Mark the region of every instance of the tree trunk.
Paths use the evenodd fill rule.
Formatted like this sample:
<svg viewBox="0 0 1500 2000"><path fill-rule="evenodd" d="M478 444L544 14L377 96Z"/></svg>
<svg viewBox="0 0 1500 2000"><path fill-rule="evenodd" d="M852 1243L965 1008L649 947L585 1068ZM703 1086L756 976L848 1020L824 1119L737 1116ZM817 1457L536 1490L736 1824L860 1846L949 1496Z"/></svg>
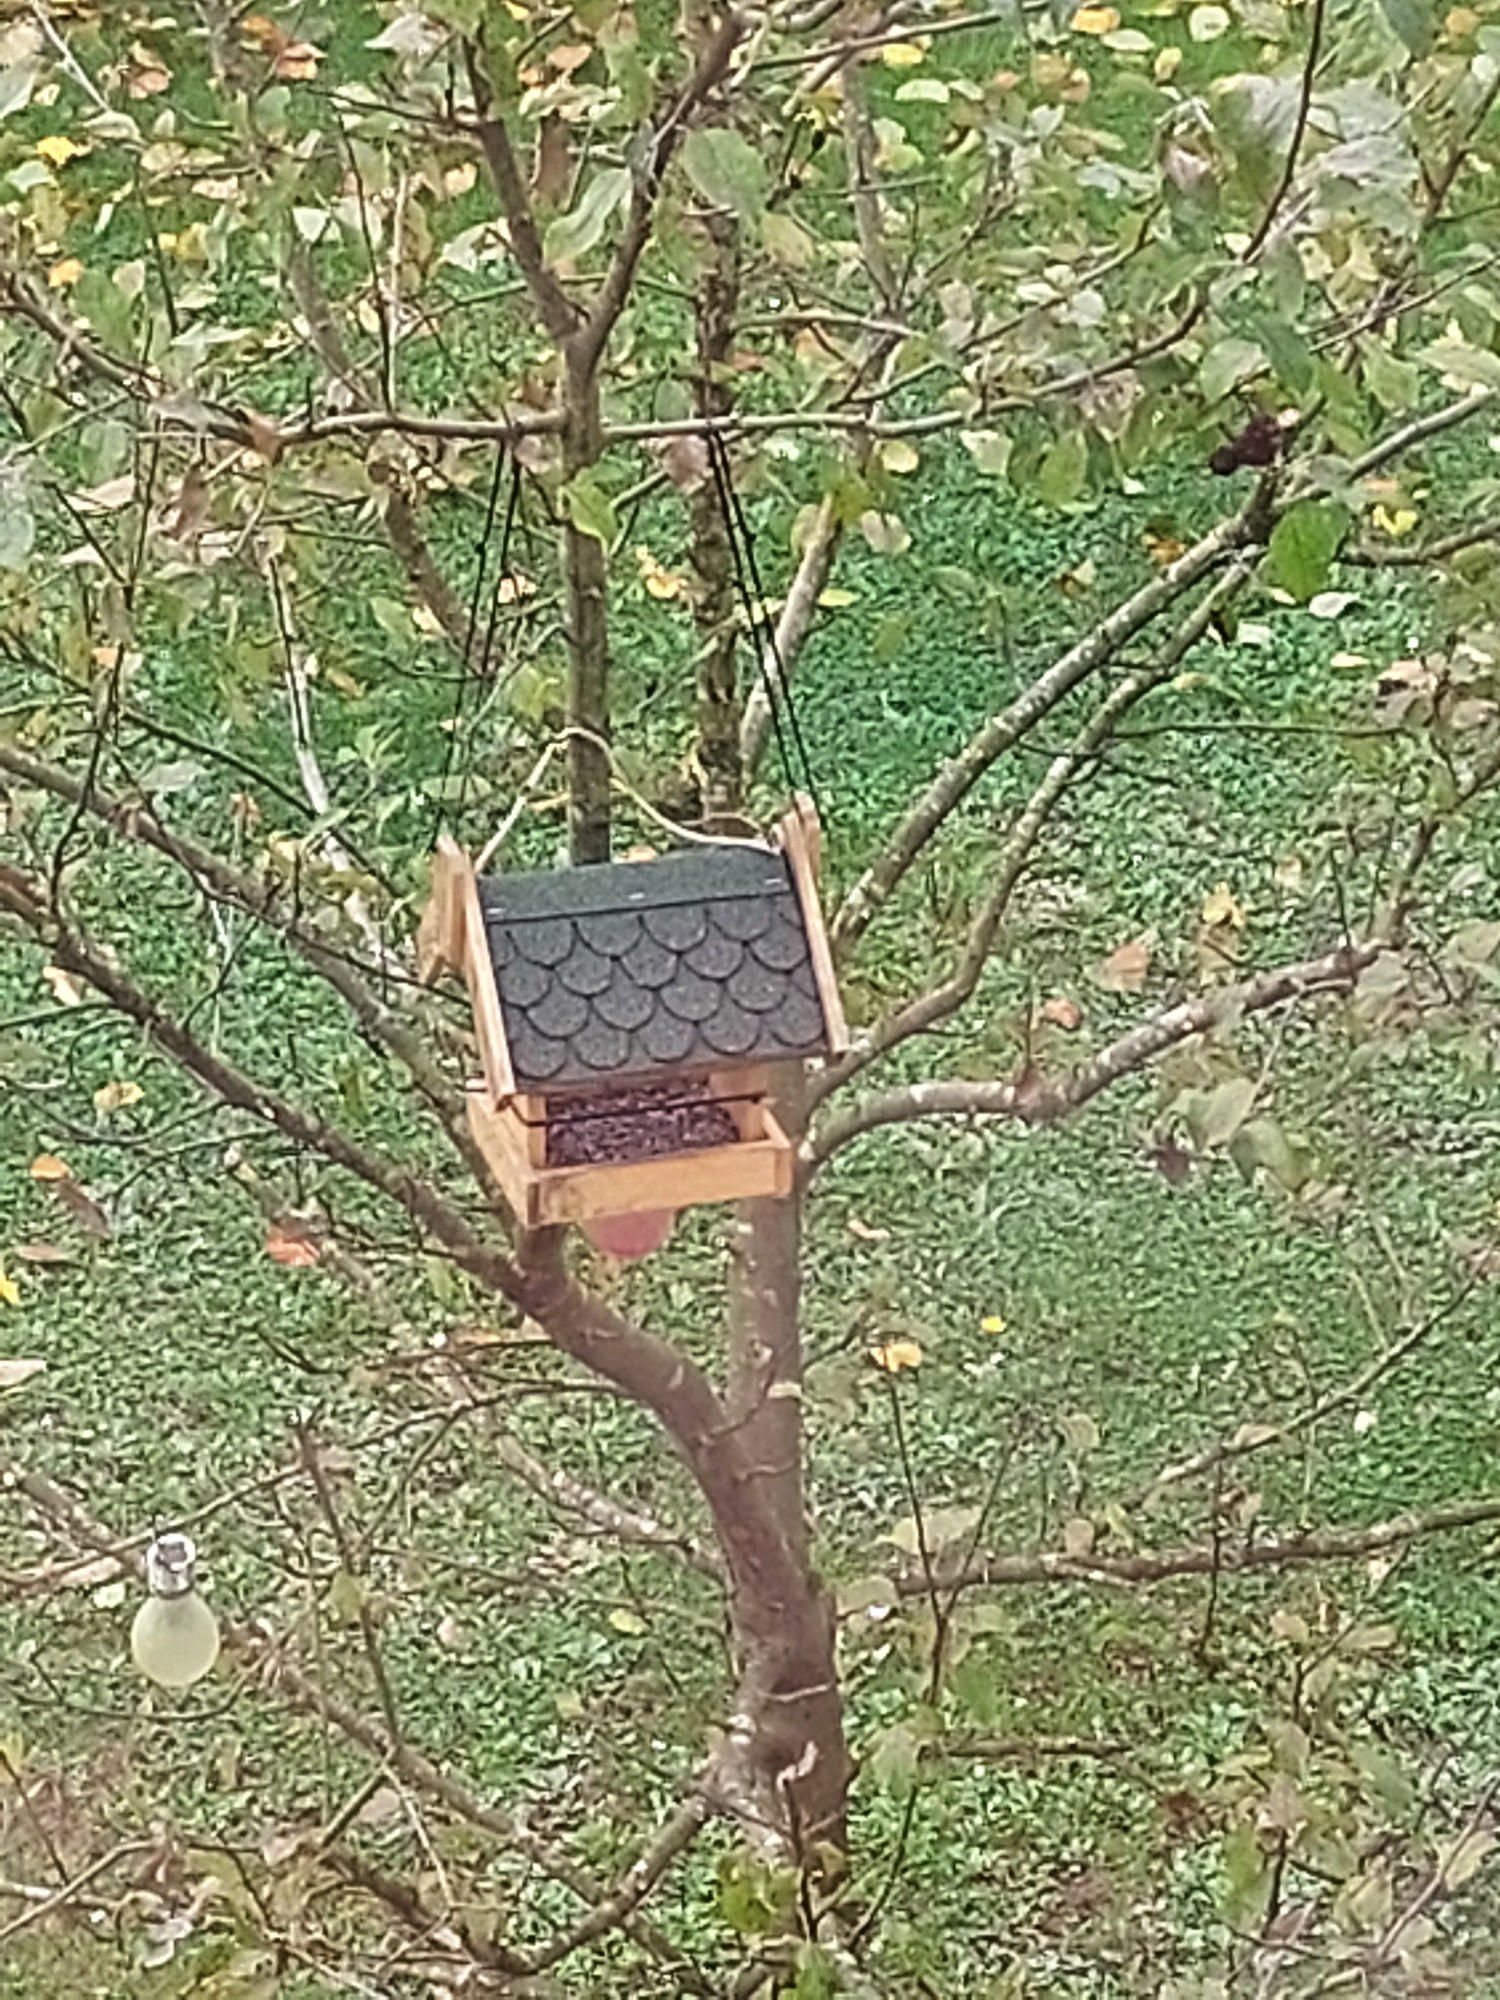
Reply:
<svg viewBox="0 0 1500 2000"><path fill-rule="evenodd" d="M588 733L571 735L568 742L570 860L575 864L607 861L610 856L610 763L605 747L610 738L608 632L606 587L608 550L596 536L584 532L568 519L563 528L563 564L569 647L567 722L572 729ZM601 409L596 371L577 372L569 365L566 374L566 424L562 437L563 466L566 480L595 465L601 453Z"/></svg>
<svg viewBox="0 0 1500 2000"><path fill-rule="evenodd" d="M730 1609L742 1676L725 1759L731 1787L748 1794L737 1802L747 1822L773 1826L799 1861L823 1879L842 1873L850 1763L844 1738L833 1601L811 1563L803 1461L802 1351L800 1326L801 1198L795 1196L742 1203L733 1233L726 1410L747 1462L749 1484L785 1550L780 1593L767 1593L755 1577L737 1583ZM793 1069L778 1080L772 1106L790 1134L802 1131L803 1075Z"/></svg>
<svg viewBox="0 0 1500 2000"><path fill-rule="evenodd" d="M697 685L698 722L696 756L703 811L706 816L739 814L743 800L735 581L730 533L716 482L708 477L692 492L693 560L697 584L693 609L699 638ZM715 210L703 217L696 314L697 362L693 392L697 414L710 421L726 416L734 404L726 370L733 354L739 283L739 230L733 214Z"/></svg>

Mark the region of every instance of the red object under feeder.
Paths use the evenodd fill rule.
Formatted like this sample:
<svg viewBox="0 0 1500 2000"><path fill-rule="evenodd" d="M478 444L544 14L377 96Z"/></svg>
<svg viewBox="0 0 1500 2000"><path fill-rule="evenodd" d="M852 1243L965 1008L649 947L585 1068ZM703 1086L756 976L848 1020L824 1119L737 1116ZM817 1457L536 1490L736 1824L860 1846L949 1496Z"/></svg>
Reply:
<svg viewBox="0 0 1500 2000"><path fill-rule="evenodd" d="M622 1261L638 1260L652 1254L664 1246L672 1232L677 1217L675 1209L585 1218L579 1225L583 1234L593 1247L604 1255Z"/></svg>

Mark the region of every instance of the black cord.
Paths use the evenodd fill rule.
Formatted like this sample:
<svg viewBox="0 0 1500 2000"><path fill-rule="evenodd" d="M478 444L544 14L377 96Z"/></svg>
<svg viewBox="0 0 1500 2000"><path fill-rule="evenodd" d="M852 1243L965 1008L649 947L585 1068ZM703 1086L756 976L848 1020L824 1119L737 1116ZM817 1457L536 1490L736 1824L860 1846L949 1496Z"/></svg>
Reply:
<svg viewBox="0 0 1500 2000"><path fill-rule="evenodd" d="M822 816L811 761L791 692L790 678L780 647L759 572L749 523L733 485L727 449L721 433L715 427L706 430L708 453L724 518L740 596L755 651L756 670L765 690L781 761L790 790L798 791L797 765L801 773L801 784ZM795 748L796 764L790 751Z"/></svg>
<svg viewBox="0 0 1500 2000"><path fill-rule="evenodd" d="M476 569L469 602L463 650L452 711L448 719L447 738L427 845L429 850L434 847L440 829L470 684L475 677L471 671L475 633L477 629L489 548L497 510L506 454L502 443L497 449L484 520L476 550Z"/></svg>
<svg viewBox="0 0 1500 2000"><path fill-rule="evenodd" d="M519 461L512 457L512 475L505 517L502 529L498 563L492 591L483 644L475 678L482 687L487 681L504 585L511 576L510 552L513 532L518 510L521 486L521 469ZM460 784L457 811L462 813L473 766L472 756L465 758ZM503 457L503 451L497 456L496 477L487 516L488 525L493 525L494 504ZM466 661L472 650L472 622L466 643ZM475 726L479 722L483 707L482 699L473 719Z"/></svg>

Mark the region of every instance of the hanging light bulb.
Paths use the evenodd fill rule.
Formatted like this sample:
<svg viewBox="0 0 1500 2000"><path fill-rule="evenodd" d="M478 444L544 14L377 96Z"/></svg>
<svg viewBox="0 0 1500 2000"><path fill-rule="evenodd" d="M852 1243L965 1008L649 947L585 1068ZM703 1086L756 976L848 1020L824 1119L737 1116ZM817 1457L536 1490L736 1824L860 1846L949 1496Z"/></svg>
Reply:
<svg viewBox="0 0 1500 2000"><path fill-rule="evenodd" d="M184 1688L199 1680L211 1669L219 1653L220 1637L217 1619L196 1588L196 1547L191 1539L183 1533L171 1532L156 1537L147 1548L145 1563L148 1598L137 1610L131 1629L131 1653L140 1672L161 1687Z"/></svg>

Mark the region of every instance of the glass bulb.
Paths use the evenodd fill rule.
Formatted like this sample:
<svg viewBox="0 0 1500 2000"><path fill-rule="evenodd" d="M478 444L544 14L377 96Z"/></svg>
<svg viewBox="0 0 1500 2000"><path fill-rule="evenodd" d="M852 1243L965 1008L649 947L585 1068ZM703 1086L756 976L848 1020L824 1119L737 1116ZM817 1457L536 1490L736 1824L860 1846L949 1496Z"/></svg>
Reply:
<svg viewBox="0 0 1500 2000"><path fill-rule="evenodd" d="M149 1596L136 1612L131 1631L131 1653L139 1671L158 1685L173 1689L190 1686L211 1670L221 1648L218 1621L195 1587L196 1548L187 1536L175 1533L160 1536L148 1547L145 1565Z"/></svg>

